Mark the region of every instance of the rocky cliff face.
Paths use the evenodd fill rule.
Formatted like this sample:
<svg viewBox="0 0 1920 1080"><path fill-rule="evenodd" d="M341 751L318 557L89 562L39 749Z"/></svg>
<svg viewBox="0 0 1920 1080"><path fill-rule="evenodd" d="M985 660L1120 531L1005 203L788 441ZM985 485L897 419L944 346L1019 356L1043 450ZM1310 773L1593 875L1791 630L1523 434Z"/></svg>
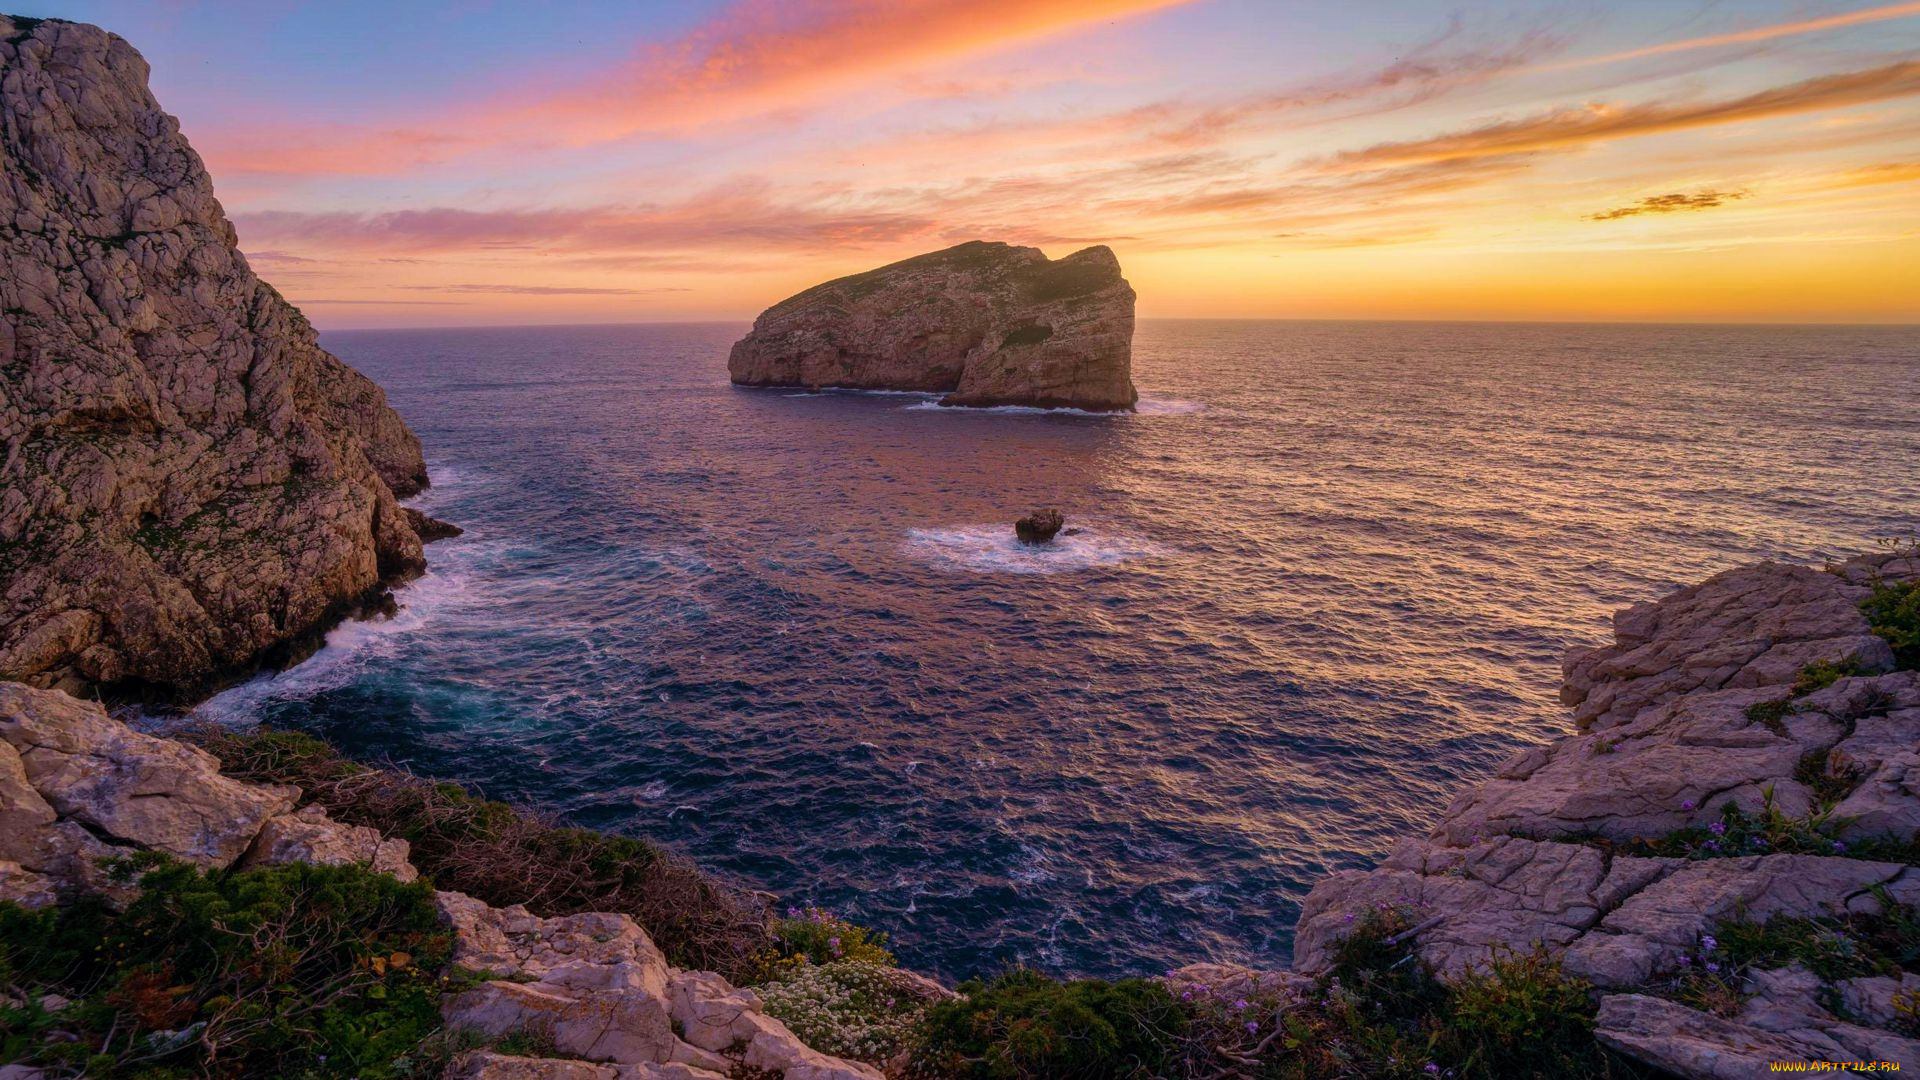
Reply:
<svg viewBox="0 0 1920 1080"><path fill-rule="evenodd" d="M95 27L56 21L0 18L0 675L43 685L134 684L187 689L323 625L387 576L421 566L420 540L395 499L427 484L420 446L375 385L318 347L307 320L250 270L199 159L146 88L147 64L126 42Z"/></svg>
<svg viewBox="0 0 1920 1080"><path fill-rule="evenodd" d="M1305 903L1295 939L1295 967L1308 974L1327 970L1334 945L1368 909L1400 906L1415 912L1419 953L1445 975L1484 965L1494 950L1546 947L1602 992L1596 1035L1622 1052L1681 1076L1764 1076L1769 1060L1916 1061L1920 1047L1899 1003L1920 988L1920 975L1830 978L1793 963L1739 972L1737 1011L1712 1015L1669 998L1660 987L1712 960L1721 921L1873 915L1891 904L1920 906L1920 876L1911 841L1920 836L1920 671L1897 671L1887 642L1871 634L1859 605L1875 583L1920 581L1920 556L1861 557L1829 572L1773 563L1742 568L1615 616L1615 643L1569 654L1563 695L1583 733L1516 754L1485 783L1458 796L1429 835L1403 841L1376 870L1338 873L1316 884ZM1728 808L1770 828L1744 836L1728 827Z"/></svg>
<svg viewBox="0 0 1920 1080"><path fill-rule="evenodd" d="M975 241L815 286L766 310L732 351L728 367L734 384L904 390L946 393L943 404L962 406L1020 405L1110 411L1131 409L1138 398L1130 378L1135 296L1110 249L1099 245L1052 262L1038 249Z"/></svg>

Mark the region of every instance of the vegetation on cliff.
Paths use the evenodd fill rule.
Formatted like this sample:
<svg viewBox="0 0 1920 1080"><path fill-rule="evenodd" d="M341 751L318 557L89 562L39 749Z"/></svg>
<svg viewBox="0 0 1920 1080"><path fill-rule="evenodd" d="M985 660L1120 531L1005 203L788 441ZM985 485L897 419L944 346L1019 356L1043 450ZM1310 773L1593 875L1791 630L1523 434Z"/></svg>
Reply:
<svg viewBox="0 0 1920 1080"><path fill-rule="evenodd" d="M438 1007L452 937L436 918L431 887L354 867L295 864L210 873L160 855L142 854L121 859L113 872L137 887L131 903L118 913L98 896L37 910L0 902L0 1060L44 1067L51 1075L164 1080L193 1077L378 1078L434 1075L440 1062L418 1052L440 1026Z"/></svg>
<svg viewBox="0 0 1920 1080"><path fill-rule="evenodd" d="M201 728L182 735L218 756L224 775L254 783L299 785L302 805L319 803L335 821L375 828L411 843L411 861L440 888L464 893L496 906L521 904L542 917L598 910L630 915L677 967L715 971L736 982L753 982L766 962L765 951L775 946L764 898L706 875L688 859L638 839L562 825L535 812L476 797L458 785L353 763L320 739L292 731Z"/></svg>

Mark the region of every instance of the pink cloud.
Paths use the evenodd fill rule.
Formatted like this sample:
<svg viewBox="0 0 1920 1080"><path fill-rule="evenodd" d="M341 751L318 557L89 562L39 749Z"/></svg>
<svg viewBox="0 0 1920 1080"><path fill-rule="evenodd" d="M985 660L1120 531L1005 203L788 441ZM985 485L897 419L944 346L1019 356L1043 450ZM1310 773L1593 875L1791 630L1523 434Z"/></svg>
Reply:
<svg viewBox="0 0 1920 1080"><path fill-rule="evenodd" d="M709 125L789 113L878 79L909 74L973 54L1025 45L1043 38L1193 2L1181 0L739 0L720 15L674 42L643 48L631 62L526 99L526 91L390 125L306 127L290 137L285 126L218 129L199 134L203 151L221 172L305 174L391 174L488 148L591 144L642 134L678 133ZM896 89L917 85L909 78L896 83Z"/></svg>

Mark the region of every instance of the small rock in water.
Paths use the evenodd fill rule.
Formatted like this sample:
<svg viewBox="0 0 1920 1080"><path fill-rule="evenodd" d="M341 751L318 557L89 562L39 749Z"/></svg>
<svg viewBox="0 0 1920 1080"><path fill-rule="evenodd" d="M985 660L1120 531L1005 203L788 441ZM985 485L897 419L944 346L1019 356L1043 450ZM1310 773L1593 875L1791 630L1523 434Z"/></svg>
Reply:
<svg viewBox="0 0 1920 1080"><path fill-rule="evenodd" d="M1048 543L1060 532L1064 524L1064 515L1057 509L1049 507L1038 509L1015 522L1016 537L1024 544L1035 545Z"/></svg>

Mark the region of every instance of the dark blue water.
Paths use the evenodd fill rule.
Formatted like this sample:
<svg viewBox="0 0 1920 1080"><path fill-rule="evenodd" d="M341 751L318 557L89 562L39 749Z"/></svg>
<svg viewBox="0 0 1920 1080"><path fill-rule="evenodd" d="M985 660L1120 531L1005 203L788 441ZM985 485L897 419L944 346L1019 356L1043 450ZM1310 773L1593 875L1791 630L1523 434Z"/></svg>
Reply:
<svg viewBox="0 0 1920 1080"><path fill-rule="evenodd" d="M421 505L469 531L437 547L395 622L343 627L315 660L216 698L209 714L311 728L351 750L681 847L706 865L794 899L814 899L892 933L905 962L954 976L1025 961L1062 972L1135 973L1200 959L1284 963L1299 899L1329 869L1366 865L1517 747L1561 734L1557 663L1567 645L1598 638L1611 609L1760 556L1813 561L1915 531L1920 519L1920 331L1835 329L1146 322L1136 345L1143 414L1124 418L937 410L916 397L736 391L723 363L737 325L331 333L325 344L381 382L426 445L436 484ZM1018 550L1008 523L1034 503L1056 503L1086 532L1043 554Z"/></svg>

